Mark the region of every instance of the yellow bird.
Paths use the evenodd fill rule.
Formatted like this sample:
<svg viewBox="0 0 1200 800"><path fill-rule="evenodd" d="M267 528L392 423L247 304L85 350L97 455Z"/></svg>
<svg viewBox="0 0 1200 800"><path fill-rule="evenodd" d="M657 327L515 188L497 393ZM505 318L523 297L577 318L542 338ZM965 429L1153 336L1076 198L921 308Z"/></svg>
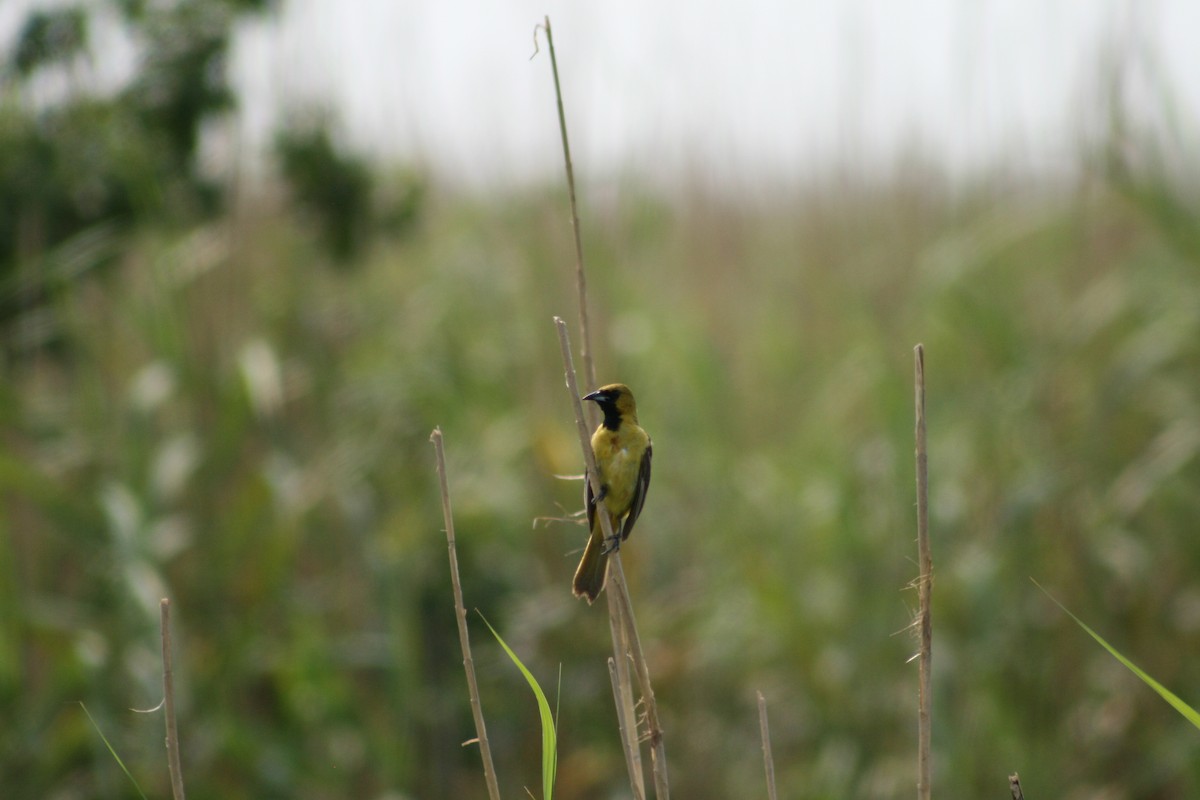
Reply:
<svg viewBox="0 0 1200 800"><path fill-rule="evenodd" d="M650 436L639 426L635 400L629 388L622 384L609 384L581 399L596 403L605 417L593 435L591 443L599 475L600 493L594 499L591 481L585 481L585 499L590 535L585 551L574 576L573 592L576 597L584 597L592 604L604 587L607 573L608 554L619 549L622 542L628 538L643 507L651 475L652 446ZM602 525L596 513L596 504L602 501L612 521L613 540L605 541Z"/></svg>

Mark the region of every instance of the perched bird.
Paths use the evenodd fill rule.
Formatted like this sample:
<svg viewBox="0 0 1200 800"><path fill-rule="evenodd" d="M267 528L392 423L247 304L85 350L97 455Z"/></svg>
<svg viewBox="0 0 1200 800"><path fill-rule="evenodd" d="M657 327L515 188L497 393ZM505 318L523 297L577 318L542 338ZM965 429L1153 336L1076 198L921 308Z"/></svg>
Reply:
<svg viewBox="0 0 1200 800"><path fill-rule="evenodd" d="M652 446L649 435L639 426L635 401L630 389L622 384L609 384L581 399L596 403L605 417L591 438L600 487L599 495L594 498L591 481L585 481L585 500L590 536L585 551L574 576L573 592L576 597L584 597L592 604L604 587L609 553L618 550L622 542L628 538L643 507L651 475ZM602 502L612 522L613 538L607 542L595 507Z"/></svg>

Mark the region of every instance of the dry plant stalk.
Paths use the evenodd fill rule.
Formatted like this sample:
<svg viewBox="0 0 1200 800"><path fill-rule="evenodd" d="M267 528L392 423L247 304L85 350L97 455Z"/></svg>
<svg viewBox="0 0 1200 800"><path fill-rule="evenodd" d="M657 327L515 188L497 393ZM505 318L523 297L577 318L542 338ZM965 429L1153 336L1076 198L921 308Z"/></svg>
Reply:
<svg viewBox="0 0 1200 800"><path fill-rule="evenodd" d="M640 754L637 743L636 720L626 716L622 699L625 694L631 695L630 686L621 687L621 679L614 658L610 657L607 662L617 711L619 731L635 800L645 800L644 780L642 775Z"/></svg>
<svg viewBox="0 0 1200 800"><path fill-rule="evenodd" d="M160 617L164 694L164 711L169 772L174 800L185 800L185 794L181 768L181 762L175 712L170 630L170 600L164 597L160 602Z"/></svg>
<svg viewBox="0 0 1200 800"><path fill-rule="evenodd" d="M1018 773L1014 773L1009 776L1009 783L1012 800L1024 800L1023 791L1020 782Z"/></svg>
<svg viewBox="0 0 1200 800"><path fill-rule="evenodd" d="M490 800L499 800L500 794L482 710L470 645L456 552L456 544L448 484L446 474L442 432L438 426L432 433L430 439L435 449L437 471L439 479L453 590L460 642L463 655L469 693L489 796Z"/></svg>
<svg viewBox="0 0 1200 800"><path fill-rule="evenodd" d="M617 677L614 687L614 701L618 716L619 733L622 738L622 747L627 759L627 768L631 777L631 786L636 800L645 800L644 774L641 751L638 743L637 724L629 655L630 649L628 631L621 605L613 592L607 592L606 597L609 613L609 627L615 658L610 660ZM615 564L619 565L619 559L609 561L610 580Z"/></svg>
<svg viewBox="0 0 1200 800"><path fill-rule="evenodd" d="M919 576L917 580L919 610L917 620L919 636L918 747L918 800L928 800L931 796L931 673L932 638L931 597L933 570L928 521L928 485L926 439L924 358L923 345L917 344L914 350L915 368L915 432L916 446L917 536L919 556Z"/></svg>
<svg viewBox="0 0 1200 800"><path fill-rule="evenodd" d="M549 17L545 16L543 26L548 46L554 81L561 140L562 144L576 255L576 275L581 335L581 355L584 367L584 372L589 390L596 388L596 377L590 339L586 298L586 283L580 225L572 161L570 151L564 107L557 63Z"/></svg>
<svg viewBox="0 0 1200 800"><path fill-rule="evenodd" d="M656 796L660 800L669 800L669 788L663 735L657 714L657 708L622 568L619 551L613 551L609 558L607 587L609 594L610 609L615 603L619 610L624 636L628 643L628 650L619 650L614 653L615 661L631 657L642 695ZM563 357L567 386L573 403L577 429L586 465L586 480L591 482L594 496L599 496L601 488L598 481L598 474L583 411L565 322L560 317L554 317ZM613 537L612 524L604 504L597 504L598 514L606 540Z"/></svg>
<svg viewBox="0 0 1200 800"><path fill-rule="evenodd" d="M663 734L657 714L657 709L646 661L637 630L635 618L619 555L614 553L610 561L608 581L609 591L616 599L616 603L621 609L620 619L625 632L624 637L628 644L628 653L636 673L642 694L647 732L646 736L650 745L652 771L655 782L656 797L662 800L669 798L669 788Z"/></svg>
<svg viewBox="0 0 1200 800"><path fill-rule="evenodd" d="M769 730L767 709L764 697L760 690L757 695L761 736L768 793L769 800L777 800L774 770Z"/></svg>
<svg viewBox="0 0 1200 800"><path fill-rule="evenodd" d="M623 750L626 755L635 800L641 800L645 795L642 759L637 739L633 693L628 654L632 650L628 631L633 627L623 615L622 607L611 590L607 595L610 630L615 656L614 663L618 679L615 685L615 697ZM556 102L571 214L576 260L576 277L582 356L585 377L589 391L598 386L592 352L587 302L587 289L579 214L564 106L550 21L547 15L542 26L546 36L554 80ZM610 560L610 574L621 571L618 558L616 565ZM597 421L593 414L585 417L593 426Z"/></svg>

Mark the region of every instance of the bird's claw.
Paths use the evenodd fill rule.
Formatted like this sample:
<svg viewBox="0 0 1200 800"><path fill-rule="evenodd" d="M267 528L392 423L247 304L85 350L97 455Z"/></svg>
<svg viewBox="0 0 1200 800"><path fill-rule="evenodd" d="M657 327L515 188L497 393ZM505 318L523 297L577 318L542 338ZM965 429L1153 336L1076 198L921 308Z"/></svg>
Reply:
<svg viewBox="0 0 1200 800"><path fill-rule="evenodd" d="M621 543L621 539L619 535L614 534L614 535L605 539L604 547L601 552L606 555L620 550Z"/></svg>

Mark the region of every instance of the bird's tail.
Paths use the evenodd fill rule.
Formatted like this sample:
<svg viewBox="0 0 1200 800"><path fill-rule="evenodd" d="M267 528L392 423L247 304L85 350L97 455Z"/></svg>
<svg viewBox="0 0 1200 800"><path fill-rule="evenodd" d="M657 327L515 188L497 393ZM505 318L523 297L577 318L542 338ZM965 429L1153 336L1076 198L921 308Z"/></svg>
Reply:
<svg viewBox="0 0 1200 800"><path fill-rule="evenodd" d="M604 551L604 542L603 535L598 531L594 531L588 542L585 550L574 576L573 587L573 592L576 597L585 597L590 605L594 602L604 587L607 571L608 553Z"/></svg>

